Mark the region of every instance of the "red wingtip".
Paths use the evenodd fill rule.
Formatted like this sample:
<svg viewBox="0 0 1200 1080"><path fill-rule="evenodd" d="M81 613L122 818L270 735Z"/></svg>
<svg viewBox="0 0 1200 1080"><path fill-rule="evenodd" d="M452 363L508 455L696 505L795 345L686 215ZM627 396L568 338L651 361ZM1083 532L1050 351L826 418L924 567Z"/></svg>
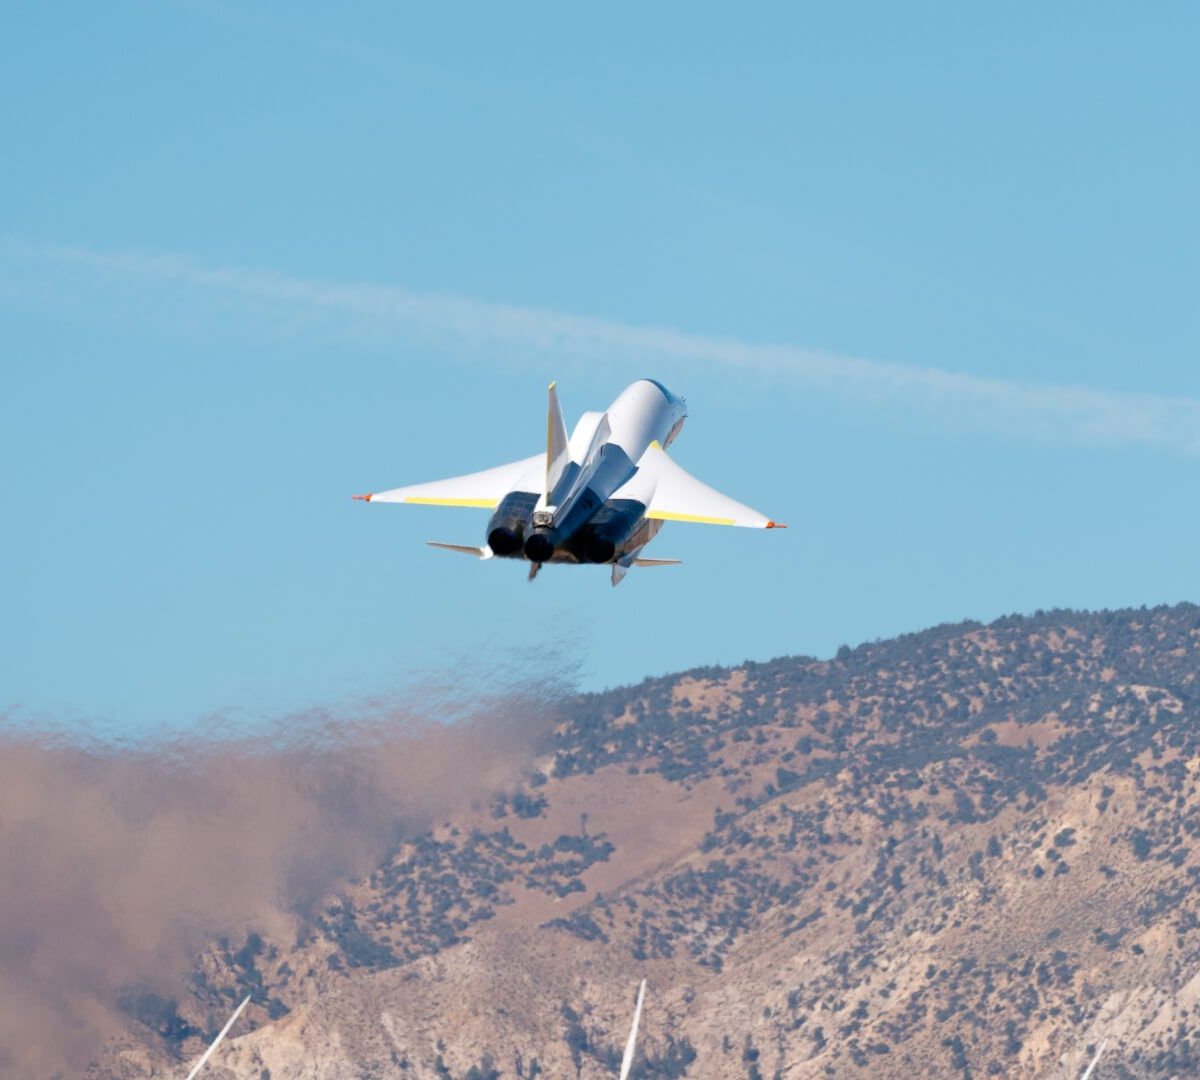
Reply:
<svg viewBox="0 0 1200 1080"><path fill-rule="evenodd" d="M769 521L766 526L766 528L771 529L785 529L789 526L783 523L778 523L773 521Z"/></svg>
<svg viewBox="0 0 1200 1080"><path fill-rule="evenodd" d="M352 498L356 500L362 500L360 501L370 502L372 498L372 494L364 494L362 495L353 495Z"/></svg>

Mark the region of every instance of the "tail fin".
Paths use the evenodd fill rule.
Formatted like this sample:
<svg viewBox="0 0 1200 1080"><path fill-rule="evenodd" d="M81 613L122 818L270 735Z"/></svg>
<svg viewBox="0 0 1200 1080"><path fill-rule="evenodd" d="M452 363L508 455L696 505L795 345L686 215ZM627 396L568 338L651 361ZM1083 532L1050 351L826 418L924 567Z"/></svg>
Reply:
<svg viewBox="0 0 1200 1080"><path fill-rule="evenodd" d="M549 384L548 397L547 442L546 468L545 501L549 502L552 493L563 476L569 461L567 432L556 392L556 381Z"/></svg>

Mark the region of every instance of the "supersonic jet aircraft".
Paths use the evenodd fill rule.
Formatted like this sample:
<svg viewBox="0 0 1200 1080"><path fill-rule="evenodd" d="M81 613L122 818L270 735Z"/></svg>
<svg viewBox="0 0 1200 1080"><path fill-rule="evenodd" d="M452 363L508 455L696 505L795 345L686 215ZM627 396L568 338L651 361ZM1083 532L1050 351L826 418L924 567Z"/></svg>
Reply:
<svg viewBox="0 0 1200 1080"><path fill-rule="evenodd" d="M531 581L545 562L611 564L614 587L632 566L674 565L680 560L644 558L641 553L667 520L768 529L786 527L692 478L665 453L686 420L686 403L656 381L645 379L628 386L604 413L585 412L568 439L554 383L549 386L547 447L545 453L469 475L356 497L364 501L486 508L493 510L484 547L429 542L432 546L484 558L501 557L528 560Z"/></svg>

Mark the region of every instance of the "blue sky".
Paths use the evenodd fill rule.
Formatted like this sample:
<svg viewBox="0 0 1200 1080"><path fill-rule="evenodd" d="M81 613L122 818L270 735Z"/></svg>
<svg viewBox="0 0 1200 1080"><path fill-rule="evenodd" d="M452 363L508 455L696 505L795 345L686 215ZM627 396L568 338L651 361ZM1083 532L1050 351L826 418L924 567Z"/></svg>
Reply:
<svg viewBox="0 0 1200 1080"><path fill-rule="evenodd" d="M1200 388L1198 81L1193 55L1200 19L1194 6L885 4L524 10L481 5L408 11L392 4L117 3L19 7L9 14L0 51L0 286L1 706L21 720L88 721L139 731L386 697L429 675L498 686L551 667L594 687L682 667L834 648L944 621L1060 606L1103 607L1198 598ZM486 513L352 504L349 494L473 470L539 450L547 380L557 378L570 420L649 374L689 399L691 418L674 454L689 471L792 526L785 534L668 526L651 553L684 558L684 567L634 573L615 591L602 570L550 568L532 588L518 565L481 565L425 549L424 539L480 543Z"/></svg>

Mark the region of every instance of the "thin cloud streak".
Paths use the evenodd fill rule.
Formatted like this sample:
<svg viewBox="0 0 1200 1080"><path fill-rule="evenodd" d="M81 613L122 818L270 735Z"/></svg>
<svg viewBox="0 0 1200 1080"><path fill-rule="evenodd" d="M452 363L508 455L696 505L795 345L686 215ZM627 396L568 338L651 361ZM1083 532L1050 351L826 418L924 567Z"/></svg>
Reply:
<svg viewBox="0 0 1200 1080"><path fill-rule="evenodd" d="M1200 454L1200 400L1073 385L1037 384L850 357L795 346L760 344L547 310L411 290L398 286L292 277L268 270L205 265L186 256L88 250L76 247L8 243L3 246L11 257L85 271L104 281L150 281L178 290L242 304L257 323L270 325L276 333L319 331L386 344L402 340L468 349L484 354L516 348L524 355L552 355L556 361L599 361L633 368L657 361L687 362L784 378L876 408L918 410L952 430L983 430L1013 437L1088 445L1140 445L1189 454Z"/></svg>

